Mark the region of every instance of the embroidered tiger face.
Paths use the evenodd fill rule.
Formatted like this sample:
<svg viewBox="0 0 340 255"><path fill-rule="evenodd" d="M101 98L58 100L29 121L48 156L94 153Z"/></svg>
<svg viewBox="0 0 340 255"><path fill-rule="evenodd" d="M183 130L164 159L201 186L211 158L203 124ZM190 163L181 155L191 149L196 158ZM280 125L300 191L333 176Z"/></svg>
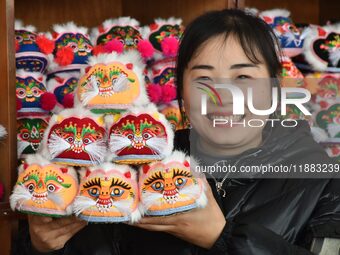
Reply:
<svg viewBox="0 0 340 255"><path fill-rule="evenodd" d="M139 181L140 185L141 201L148 215L165 215L194 208L197 207L197 200L199 200L203 193L203 187L202 180L193 176L190 170L190 164L186 161L182 163L174 161L164 164L160 162L149 165L145 165L141 168Z"/></svg>
<svg viewBox="0 0 340 255"><path fill-rule="evenodd" d="M12 208L15 208L20 211L24 211L35 212L48 215L61 215L70 214L72 211L66 211L73 201L78 191L78 186L77 182L72 175L69 174L70 169L56 166L57 165L46 165L42 166L38 164L26 165L25 163L23 172L19 174L19 176L11 198L11 202Z"/></svg>
<svg viewBox="0 0 340 255"><path fill-rule="evenodd" d="M24 108L29 107L40 108L40 104L41 96L45 93L47 92L45 85L40 81L35 79L34 77L21 77L17 76L16 79L16 96L18 100L22 103L22 107Z"/></svg>
<svg viewBox="0 0 340 255"><path fill-rule="evenodd" d="M136 179L131 174L132 169L126 166L120 166L119 170L113 164L112 167L108 167L104 170L99 167L97 169L91 168L91 170L87 169L85 176L81 179L80 192L74 204L75 214L86 220L95 222L106 221L114 221L112 222L126 221L130 220L136 216L136 211L139 216L139 212L137 206L138 202L137 183ZM125 167L127 170L120 171ZM109 166L109 162L105 164Z"/></svg>
<svg viewBox="0 0 340 255"><path fill-rule="evenodd" d="M117 62L108 65L102 64L97 64L90 68L90 70L83 76L79 82L78 96L83 105L92 108L100 106L99 108L104 108L125 109L133 103L141 93L139 80L136 74L124 64Z"/></svg>
<svg viewBox="0 0 340 255"><path fill-rule="evenodd" d="M17 120L17 130L18 150L18 154L19 158L22 154L31 154L37 152L38 149L43 138L44 133L48 125L45 119L39 118L23 118Z"/></svg>
<svg viewBox="0 0 340 255"><path fill-rule="evenodd" d="M138 163L145 162L149 162L159 158L168 146L168 136L164 125L148 114L142 114L136 115L130 114L123 117L111 127L109 135L109 142L110 150L118 157L126 158L127 160L131 160L135 159ZM120 163L125 161L117 159Z"/></svg>
<svg viewBox="0 0 340 255"><path fill-rule="evenodd" d="M104 45L110 41L114 39L118 40L124 45L124 49L128 50L131 49L136 49L137 47L138 42L142 39L140 32L135 28L131 26L113 26L109 31L99 36L97 40L97 45Z"/></svg>
<svg viewBox="0 0 340 255"><path fill-rule="evenodd" d="M53 125L48 135L47 146L52 159L52 161L64 163L71 163L75 165L83 165L98 164L102 162L106 152L105 129L97 124L95 121L90 118L81 118L71 117L63 120L60 123Z"/></svg>
<svg viewBox="0 0 340 255"><path fill-rule="evenodd" d="M61 35L60 35L56 41L55 42L55 49L54 54L57 54L56 53L60 48L67 47L71 48L74 54L74 59L72 63L73 64L86 64L88 57L92 55L91 54L93 47L91 42L87 37L82 34L78 33L65 33Z"/></svg>

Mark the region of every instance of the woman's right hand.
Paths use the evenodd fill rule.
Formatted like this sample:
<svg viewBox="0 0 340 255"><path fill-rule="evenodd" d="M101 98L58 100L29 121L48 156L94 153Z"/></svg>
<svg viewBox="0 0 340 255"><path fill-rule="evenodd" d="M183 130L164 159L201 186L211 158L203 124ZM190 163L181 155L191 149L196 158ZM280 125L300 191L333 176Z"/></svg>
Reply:
<svg viewBox="0 0 340 255"><path fill-rule="evenodd" d="M81 229L86 226L87 223L75 217L57 218L45 217L43 216L29 215L28 218L30 235L32 244L35 249L40 252L48 252L59 249L63 248L66 242Z"/></svg>

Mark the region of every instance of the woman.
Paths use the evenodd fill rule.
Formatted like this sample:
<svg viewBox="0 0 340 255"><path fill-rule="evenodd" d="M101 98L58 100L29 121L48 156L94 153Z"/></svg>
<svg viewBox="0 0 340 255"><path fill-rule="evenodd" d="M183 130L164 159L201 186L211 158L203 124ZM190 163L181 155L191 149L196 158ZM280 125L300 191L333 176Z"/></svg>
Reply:
<svg viewBox="0 0 340 255"><path fill-rule="evenodd" d="M84 228L84 224L72 218L57 220L30 215L29 220L32 248L37 255L47 251L53 254L231 254L235 255L252 254L314 254L309 251L313 238L337 238L340 234L340 190L338 181L327 179L264 179L252 174L244 178L233 178L225 173L207 175L207 180L211 187L207 190L208 204L205 208L167 217L144 217L141 222L132 226L122 224L116 225L90 225ZM177 132L175 142L177 149L188 150L205 165L223 165L233 166L240 170L242 166L261 165L300 165L316 163L324 163L335 164L313 140L307 122L299 122L295 128L286 128L277 122L273 125L253 127L245 126L230 126L231 121L243 123L255 118L265 122L276 115L259 116L252 113L246 104L244 115L232 114L232 97L226 90L219 90L221 101L219 106L210 100L207 104L207 115L201 115L201 108L199 86L210 86L215 83L231 83L239 87L244 93L251 85L254 90L253 102L254 108L264 110L270 108L272 100L271 88L277 86L277 79L280 69L278 57L278 48L272 31L263 21L240 10L225 10L210 12L194 20L187 28L180 46L177 69L177 84L180 105L183 101L193 127L191 131L191 143L189 149L189 129ZM213 125L216 118L228 120L228 125Z"/></svg>

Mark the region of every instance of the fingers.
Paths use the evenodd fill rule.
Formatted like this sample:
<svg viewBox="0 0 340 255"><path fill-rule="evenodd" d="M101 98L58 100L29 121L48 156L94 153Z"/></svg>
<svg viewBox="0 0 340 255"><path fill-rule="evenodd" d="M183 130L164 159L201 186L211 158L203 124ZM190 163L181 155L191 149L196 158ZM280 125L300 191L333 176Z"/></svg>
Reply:
<svg viewBox="0 0 340 255"><path fill-rule="evenodd" d="M48 223L52 221L54 219L50 217L40 216L29 214L28 216L28 220L30 224L33 223L31 224L39 225Z"/></svg>

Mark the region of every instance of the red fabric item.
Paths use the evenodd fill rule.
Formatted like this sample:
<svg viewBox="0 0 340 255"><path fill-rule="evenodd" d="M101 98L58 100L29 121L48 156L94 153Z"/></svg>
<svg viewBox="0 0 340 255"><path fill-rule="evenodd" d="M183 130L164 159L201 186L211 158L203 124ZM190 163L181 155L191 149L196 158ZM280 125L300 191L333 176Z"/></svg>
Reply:
<svg viewBox="0 0 340 255"><path fill-rule="evenodd" d="M60 49L59 49L56 54L55 62L62 66L66 66L71 64L72 63L74 59L74 55L73 50L69 47L64 47Z"/></svg>
<svg viewBox="0 0 340 255"><path fill-rule="evenodd" d="M36 39L36 42L38 46L41 51L42 52L46 54L51 54L53 51L55 46L53 41L47 38L43 35L39 35Z"/></svg>
<svg viewBox="0 0 340 255"><path fill-rule="evenodd" d="M74 104L74 94L66 94L63 99L63 106L66 108L73 108Z"/></svg>
<svg viewBox="0 0 340 255"><path fill-rule="evenodd" d="M57 103L57 100L54 94L49 92L45 93L41 96L41 108L45 110L50 111L54 108Z"/></svg>

